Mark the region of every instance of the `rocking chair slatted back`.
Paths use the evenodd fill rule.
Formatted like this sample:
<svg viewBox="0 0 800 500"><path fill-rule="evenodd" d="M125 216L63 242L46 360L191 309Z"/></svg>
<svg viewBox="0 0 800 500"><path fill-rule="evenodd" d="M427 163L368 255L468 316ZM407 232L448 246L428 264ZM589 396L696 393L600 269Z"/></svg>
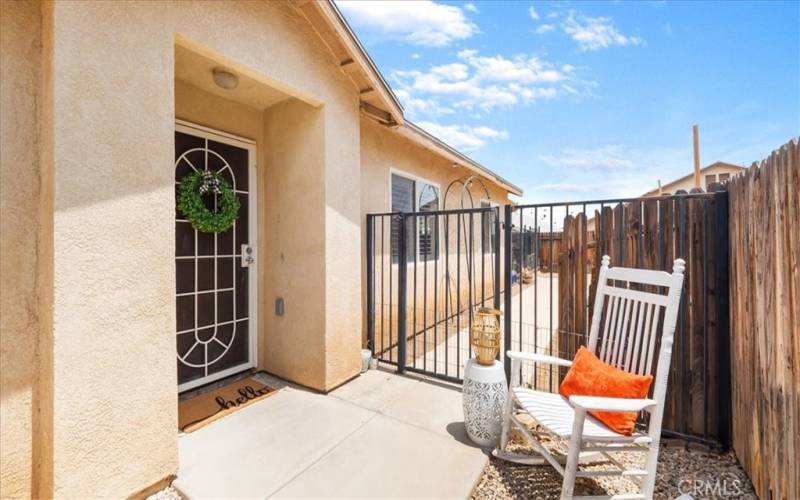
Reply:
<svg viewBox="0 0 800 500"><path fill-rule="evenodd" d="M609 268L610 258L604 255L599 274L588 347L593 352L603 361L626 371L640 374L653 374L653 369L661 369L662 362L667 364L662 368L668 373L676 316L683 277L684 262L679 259L675 261L674 274L658 271L623 268ZM660 388L657 376L653 388L654 394L665 391L665 387ZM656 345L660 345L658 364L653 367ZM665 323L667 318L672 318L671 325ZM659 339L659 326L663 328ZM657 293L666 289L666 293Z"/></svg>

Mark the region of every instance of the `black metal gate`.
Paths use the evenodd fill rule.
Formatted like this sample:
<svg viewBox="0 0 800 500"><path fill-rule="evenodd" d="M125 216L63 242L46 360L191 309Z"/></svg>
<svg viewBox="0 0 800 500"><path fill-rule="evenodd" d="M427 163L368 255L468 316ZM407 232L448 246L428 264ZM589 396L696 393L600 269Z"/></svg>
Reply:
<svg viewBox="0 0 800 500"><path fill-rule="evenodd" d="M462 381L464 365L472 354L469 339L469 328L475 308L481 306L499 307L501 278L500 221L499 207L373 214L367 214L367 312L368 346L382 362L396 365L398 372L411 371L455 382Z"/></svg>
<svg viewBox="0 0 800 500"><path fill-rule="evenodd" d="M609 254L612 266L672 271L673 259L682 258L686 261L685 281L675 337L663 426L665 436L697 441L709 445L727 447L730 440L730 361L728 319L728 200L726 191L647 198L613 199L511 206L506 206L504 215L505 239L504 302L504 347L572 359L579 346L587 344L594 293L601 257ZM567 370L547 366L523 372L524 380L542 390L556 391Z"/></svg>

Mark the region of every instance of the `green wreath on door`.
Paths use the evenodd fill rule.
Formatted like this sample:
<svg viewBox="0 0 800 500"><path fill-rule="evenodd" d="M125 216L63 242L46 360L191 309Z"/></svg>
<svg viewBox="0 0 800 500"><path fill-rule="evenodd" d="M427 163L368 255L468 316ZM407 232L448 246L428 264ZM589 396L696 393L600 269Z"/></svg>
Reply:
<svg viewBox="0 0 800 500"><path fill-rule="evenodd" d="M177 205L178 209L197 231L208 233L221 233L228 230L233 224L238 216L240 203L230 184L219 174L219 173L206 170L192 172L183 177L180 182ZM206 207L202 197L207 194L217 194L217 207L215 211Z"/></svg>

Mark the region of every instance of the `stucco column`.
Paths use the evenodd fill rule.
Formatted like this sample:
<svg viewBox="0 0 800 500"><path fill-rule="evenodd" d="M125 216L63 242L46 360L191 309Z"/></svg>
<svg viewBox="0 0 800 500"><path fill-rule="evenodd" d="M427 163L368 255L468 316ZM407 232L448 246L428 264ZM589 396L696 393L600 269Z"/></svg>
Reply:
<svg viewBox="0 0 800 500"><path fill-rule="evenodd" d="M325 271L326 248L324 237L325 211L325 127L322 110L291 98L269 108L265 113L264 165L260 182L264 183L265 198L261 218L264 222L263 240L260 244L263 258L264 287L261 313L264 330L259 343L260 365L277 375L318 390L324 390L326 357L324 341L325 329ZM284 300L284 313L279 317L273 309L277 298Z"/></svg>
<svg viewBox="0 0 800 500"><path fill-rule="evenodd" d="M125 497L177 470L177 394L174 335L174 151L173 34L159 24L157 8L137 21L137 30L123 29L126 17L105 14L103 30L95 27L100 20L91 11L95 3L55 2L53 20L53 118L54 205L53 226L54 252L52 375L52 449L54 494L63 497Z"/></svg>
<svg viewBox="0 0 800 500"><path fill-rule="evenodd" d="M361 307L360 163L357 101L354 96L342 91L341 101L337 99L320 108L293 99L273 106L265 112L265 160L263 181L265 185L264 236L263 246L265 282L263 317L262 367L280 376L322 391L330 390L357 374L360 366L361 326ZM276 298L284 299L285 309L283 316L275 315L273 305Z"/></svg>
<svg viewBox="0 0 800 500"><path fill-rule="evenodd" d="M51 313L49 299L52 290L50 225L52 218L49 184L50 167L44 139L47 93L44 88L45 38L49 39L43 14L48 8L35 1L1 2L0 5L0 144L0 291L0 434L2 438L0 445L0 494L5 498L34 498L47 492L47 481L40 482L38 477L47 475L49 461L46 452L49 416L47 356Z"/></svg>
<svg viewBox="0 0 800 500"><path fill-rule="evenodd" d="M357 374L360 368L360 351L362 343L361 272L362 223L361 214L361 163L358 101L354 97L343 93L342 98L326 107L326 137L325 148L326 158L325 181L326 307L325 311L326 389L331 389L343 383Z"/></svg>

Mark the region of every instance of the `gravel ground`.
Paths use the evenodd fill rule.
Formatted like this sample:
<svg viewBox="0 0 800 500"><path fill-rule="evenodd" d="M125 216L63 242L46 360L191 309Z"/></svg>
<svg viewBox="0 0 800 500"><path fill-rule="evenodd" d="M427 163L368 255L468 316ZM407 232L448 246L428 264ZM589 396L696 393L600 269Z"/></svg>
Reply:
<svg viewBox="0 0 800 500"><path fill-rule="evenodd" d="M702 451L694 451L682 447L662 447L659 454L655 499L673 499L687 493L694 499L707 498L756 499L750 482L733 453L721 454ZM530 466L511 463L492 457L472 495L472 500L527 499L540 499L559 498L563 478L550 465ZM578 478L575 489L575 495L608 495L640 492L638 486L630 480L617 477L600 477L596 478ZM622 454L617 454L616 458L629 466L643 467L644 453L629 453L627 458ZM585 470L613 469L607 461L580 467ZM562 446L547 444L549 449L558 449ZM530 451L516 446L515 452Z"/></svg>
<svg viewBox="0 0 800 500"><path fill-rule="evenodd" d="M168 487L149 496L146 500L182 500L182 498L178 492L172 486L168 486Z"/></svg>

